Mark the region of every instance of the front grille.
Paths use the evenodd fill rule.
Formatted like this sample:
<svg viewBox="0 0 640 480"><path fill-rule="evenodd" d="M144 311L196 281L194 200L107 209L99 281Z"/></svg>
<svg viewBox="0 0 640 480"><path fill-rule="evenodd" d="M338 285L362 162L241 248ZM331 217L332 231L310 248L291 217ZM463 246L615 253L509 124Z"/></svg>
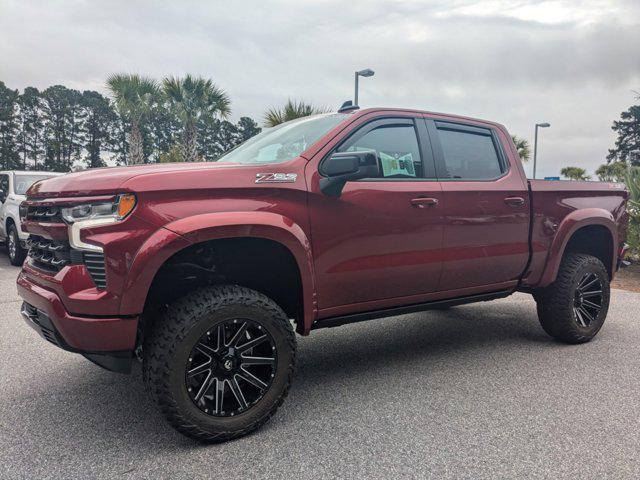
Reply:
<svg viewBox="0 0 640 480"><path fill-rule="evenodd" d="M104 256L102 253L84 252L71 248L68 242L64 241L56 241L35 235L31 235L27 241L27 245L30 262L33 267L51 274L55 274L68 265L85 264L91 278L98 289L106 289L107 285L106 280L106 273Z"/></svg>
<svg viewBox="0 0 640 480"><path fill-rule="evenodd" d="M26 213L26 220L44 223L63 223L60 207L54 206L28 206Z"/></svg>
<svg viewBox="0 0 640 480"><path fill-rule="evenodd" d="M106 289L106 274L104 257L103 253L84 252L83 257L84 263L93 281L98 289Z"/></svg>
<svg viewBox="0 0 640 480"><path fill-rule="evenodd" d="M76 263L72 255L72 250L67 242L50 240L36 235L31 235L27 241L27 247L29 251L29 256L33 265L38 268L51 272L59 272L63 267L72 263Z"/></svg>

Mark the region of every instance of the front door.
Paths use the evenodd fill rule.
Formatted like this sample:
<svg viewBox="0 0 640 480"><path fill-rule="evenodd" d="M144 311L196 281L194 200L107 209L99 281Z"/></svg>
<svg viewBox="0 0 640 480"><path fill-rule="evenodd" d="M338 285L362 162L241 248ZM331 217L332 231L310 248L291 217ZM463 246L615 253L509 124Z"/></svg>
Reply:
<svg viewBox="0 0 640 480"><path fill-rule="evenodd" d="M441 251L443 230L440 203L442 196L440 186L435 177L435 166L426 128L421 118L403 117L364 119L330 150L321 152L323 158L336 151L372 150L377 153L381 176L347 183L340 198L325 196L319 189L318 159L309 163L307 174L310 188L309 205L312 244L315 261L319 310L322 317L389 306L389 299L404 298L400 303L411 301L410 297L437 291L441 271Z"/></svg>

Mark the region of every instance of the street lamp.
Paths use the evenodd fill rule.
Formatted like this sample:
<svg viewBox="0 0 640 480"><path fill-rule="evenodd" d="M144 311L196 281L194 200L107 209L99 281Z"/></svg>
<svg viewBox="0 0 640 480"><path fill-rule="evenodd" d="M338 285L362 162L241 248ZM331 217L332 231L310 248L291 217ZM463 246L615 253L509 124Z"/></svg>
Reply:
<svg viewBox="0 0 640 480"><path fill-rule="evenodd" d="M546 128L550 127L550 123L536 123L535 126L534 150L533 176L533 179L537 178L536 177L536 173L537 153L538 131L538 128Z"/></svg>
<svg viewBox="0 0 640 480"><path fill-rule="evenodd" d="M375 72L373 70L369 69L363 69L365 70L356 71L355 74L355 87L354 102L354 106L358 106L358 84L359 76L365 77L369 77L373 76Z"/></svg>

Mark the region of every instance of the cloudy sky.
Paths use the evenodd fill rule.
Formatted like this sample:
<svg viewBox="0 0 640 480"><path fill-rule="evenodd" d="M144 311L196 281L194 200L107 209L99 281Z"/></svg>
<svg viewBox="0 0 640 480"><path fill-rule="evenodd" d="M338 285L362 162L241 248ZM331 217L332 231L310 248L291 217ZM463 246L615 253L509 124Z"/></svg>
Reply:
<svg viewBox="0 0 640 480"><path fill-rule="evenodd" d="M157 77L191 72L213 78L233 99L233 118L248 115L260 120L266 108L283 103L289 97L335 108L353 95L353 70L369 67L376 71L375 77L361 80L360 104L364 106L400 106L462 114L500 121L513 133L533 140L534 123L548 121L553 126L540 132L538 175L557 175L561 166L576 165L593 170L602 163L615 138L610 124L635 101L633 90L640 91L640 0L525 1L513 0L405 0L156 1L0 0L0 79L13 89L31 85L41 88L60 83L73 88L104 90L104 79L112 72L134 72Z"/></svg>

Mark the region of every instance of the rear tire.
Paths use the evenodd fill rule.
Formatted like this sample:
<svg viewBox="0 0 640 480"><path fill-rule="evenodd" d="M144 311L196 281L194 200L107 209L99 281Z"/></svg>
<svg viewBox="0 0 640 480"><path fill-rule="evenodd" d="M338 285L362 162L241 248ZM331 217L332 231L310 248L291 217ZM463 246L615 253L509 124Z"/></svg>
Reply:
<svg viewBox="0 0 640 480"><path fill-rule="evenodd" d="M295 334L287 316L277 304L262 294L245 287L226 285L205 288L195 291L176 301L153 326L143 346L143 373L146 384L162 413L171 425L186 436L205 442L221 442L248 434L266 423L282 403L288 392L293 375L296 350Z"/></svg>
<svg viewBox="0 0 640 480"><path fill-rule="evenodd" d="M537 304L538 317L542 326L546 333L560 341L571 344L576 344L590 341L601 329L607 316L610 298L610 285L608 272L600 260L590 255L573 253L569 253L562 259L556 282L534 293Z"/></svg>
<svg viewBox="0 0 640 480"><path fill-rule="evenodd" d="M15 266L21 266L26 258L26 250L21 246L20 241L16 227L14 224L10 224L7 232L6 245L7 253L11 264Z"/></svg>

